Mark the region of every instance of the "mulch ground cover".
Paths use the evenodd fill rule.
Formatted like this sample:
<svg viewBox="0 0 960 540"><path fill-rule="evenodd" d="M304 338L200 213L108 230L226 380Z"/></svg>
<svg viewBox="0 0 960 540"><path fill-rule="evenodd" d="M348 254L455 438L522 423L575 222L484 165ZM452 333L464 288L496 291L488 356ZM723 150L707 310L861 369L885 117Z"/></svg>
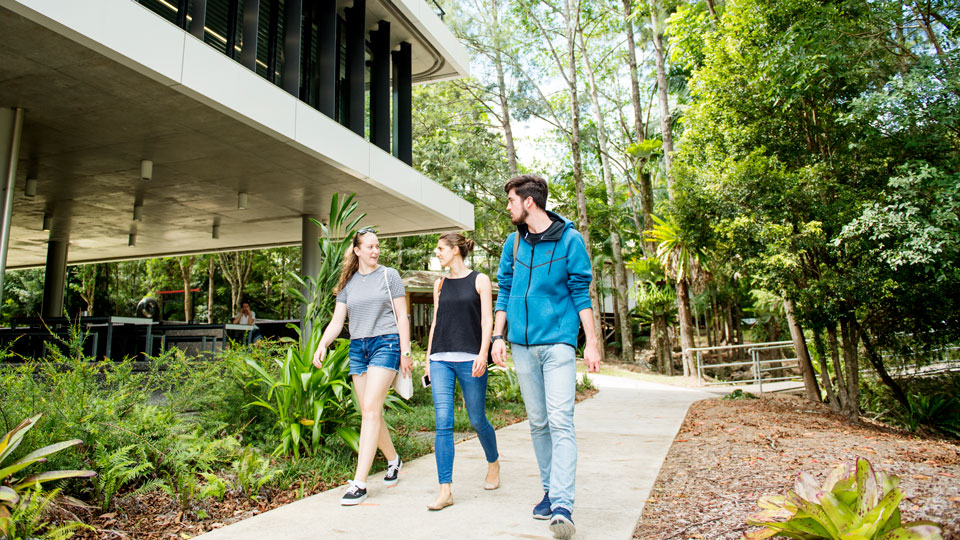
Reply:
<svg viewBox="0 0 960 540"><path fill-rule="evenodd" d="M856 423L830 412L827 407L794 396L764 395L760 399L738 400L705 400L693 404L669 452L634 533L634 538L648 540L689 539L739 539L748 528L746 518L759 510L755 503L761 494L787 492L800 470L810 472L820 481L839 463L853 463L858 456L868 459L875 468L900 477L904 499L900 506L904 521L928 519L941 524L946 540L960 540L960 442L912 435L872 423Z"/></svg>

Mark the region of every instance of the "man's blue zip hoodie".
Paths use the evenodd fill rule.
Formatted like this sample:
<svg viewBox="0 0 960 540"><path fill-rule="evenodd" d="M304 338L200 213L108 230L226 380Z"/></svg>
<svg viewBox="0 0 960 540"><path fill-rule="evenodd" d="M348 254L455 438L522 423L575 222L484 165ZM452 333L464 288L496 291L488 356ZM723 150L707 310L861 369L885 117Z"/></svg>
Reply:
<svg viewBox="0 0 960 540"><path fill-rule="evenodd" d="M506 311L508 325L507 340L512 343L529 346L563 343L576 347L580 324L579 311L590 307L589 286L592 279L592 270L583 239L572 222L548 210L552 222L539 240L532 244L527 236L528 228L526 224L519 224L516 232L510 234L504 244L497 275L499 290L495 311ZM520 238L515 265L513 258L513 243Z"/></svg>

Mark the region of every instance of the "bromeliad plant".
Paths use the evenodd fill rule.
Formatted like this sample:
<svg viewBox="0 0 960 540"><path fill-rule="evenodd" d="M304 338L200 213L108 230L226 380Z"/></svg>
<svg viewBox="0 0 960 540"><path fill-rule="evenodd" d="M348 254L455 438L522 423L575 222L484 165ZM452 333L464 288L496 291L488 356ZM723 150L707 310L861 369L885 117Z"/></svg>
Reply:
<svg viewBox="0 0 960 540"><path fill-rule="evenodd" d="M34 427L42 415L37 415L24 421L8 432L0 442L0 533L6 534L11 524L11 515L16 513L21 503L30 498L26 496L29 489L38 494L42 483L69 478L88 478L96 475L95 471L83 470L65 470L47 471L22 477L17 474L33 464L45 462L48 456L61 450L83 443L80 439L68 440L43 447L24 456L15 462L7 464L7 460L19 446L27 432Z"/></svg>
<svg viewBox="0 0 960 540"><path fill-rule="evenodd" d="M899 507L903 494L898 488L899 478L874 469L866 459L858 458L855 466L841 465L834 469L820 487L809 473L803 472L797 478L794 490L788 491L787 495L763 495L757 503L764 510L748 519L748 523L765 528L744 534L745 540L759 540L776 536L808 540L828 539L833 540L938 540L942 538L940 529L935 523L924 521L902 523Z"/></svg>

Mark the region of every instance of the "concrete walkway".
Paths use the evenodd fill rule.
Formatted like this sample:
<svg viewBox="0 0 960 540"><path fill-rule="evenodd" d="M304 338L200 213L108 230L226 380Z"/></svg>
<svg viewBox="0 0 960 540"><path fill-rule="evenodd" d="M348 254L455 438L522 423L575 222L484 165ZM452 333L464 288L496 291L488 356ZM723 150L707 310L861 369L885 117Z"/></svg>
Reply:
<svg viewBox="0 0 960 540"><path fill-rule="evenodd" d="M502 468L500 490L484 491L481 484L487 468L480 444L475 437L456 445L453 491L455 505L435 513L425 509L438 492L434 454L404 464L397 487L385 488L381 482L382 472L370 475L367 502L357 507L340 507L339 502L343 487L320 493L198 537L204 540L314 540L332 538L376 539L491 538L552 539L547 522L532 519L531 510L543 495L527 422L523 422L497 431ZM655 481L664 458L691 402L728 393L730 389L695 390L598 375L591 377L601 390L596 396L577 405L575 415L579 453L575 509L573 515L578 530L576 539L629 539Z"/></svg>

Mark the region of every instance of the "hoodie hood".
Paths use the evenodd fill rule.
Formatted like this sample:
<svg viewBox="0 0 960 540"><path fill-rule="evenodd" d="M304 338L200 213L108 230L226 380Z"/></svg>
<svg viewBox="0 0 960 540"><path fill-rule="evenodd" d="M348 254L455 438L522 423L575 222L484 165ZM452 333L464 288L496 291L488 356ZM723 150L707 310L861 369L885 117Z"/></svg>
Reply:
<svg viewBox="0 0 960 540"><path fill-rule="evenodd" d="M560 240L565 229L569 228L573 228L573 222L562 217L555 213L550 211L545 211L551 220L551 224L543 234L539 241L553 241L555 242ZM529 229L526 223L520 223L517 227L519 237L526 239Z"/></svg>

